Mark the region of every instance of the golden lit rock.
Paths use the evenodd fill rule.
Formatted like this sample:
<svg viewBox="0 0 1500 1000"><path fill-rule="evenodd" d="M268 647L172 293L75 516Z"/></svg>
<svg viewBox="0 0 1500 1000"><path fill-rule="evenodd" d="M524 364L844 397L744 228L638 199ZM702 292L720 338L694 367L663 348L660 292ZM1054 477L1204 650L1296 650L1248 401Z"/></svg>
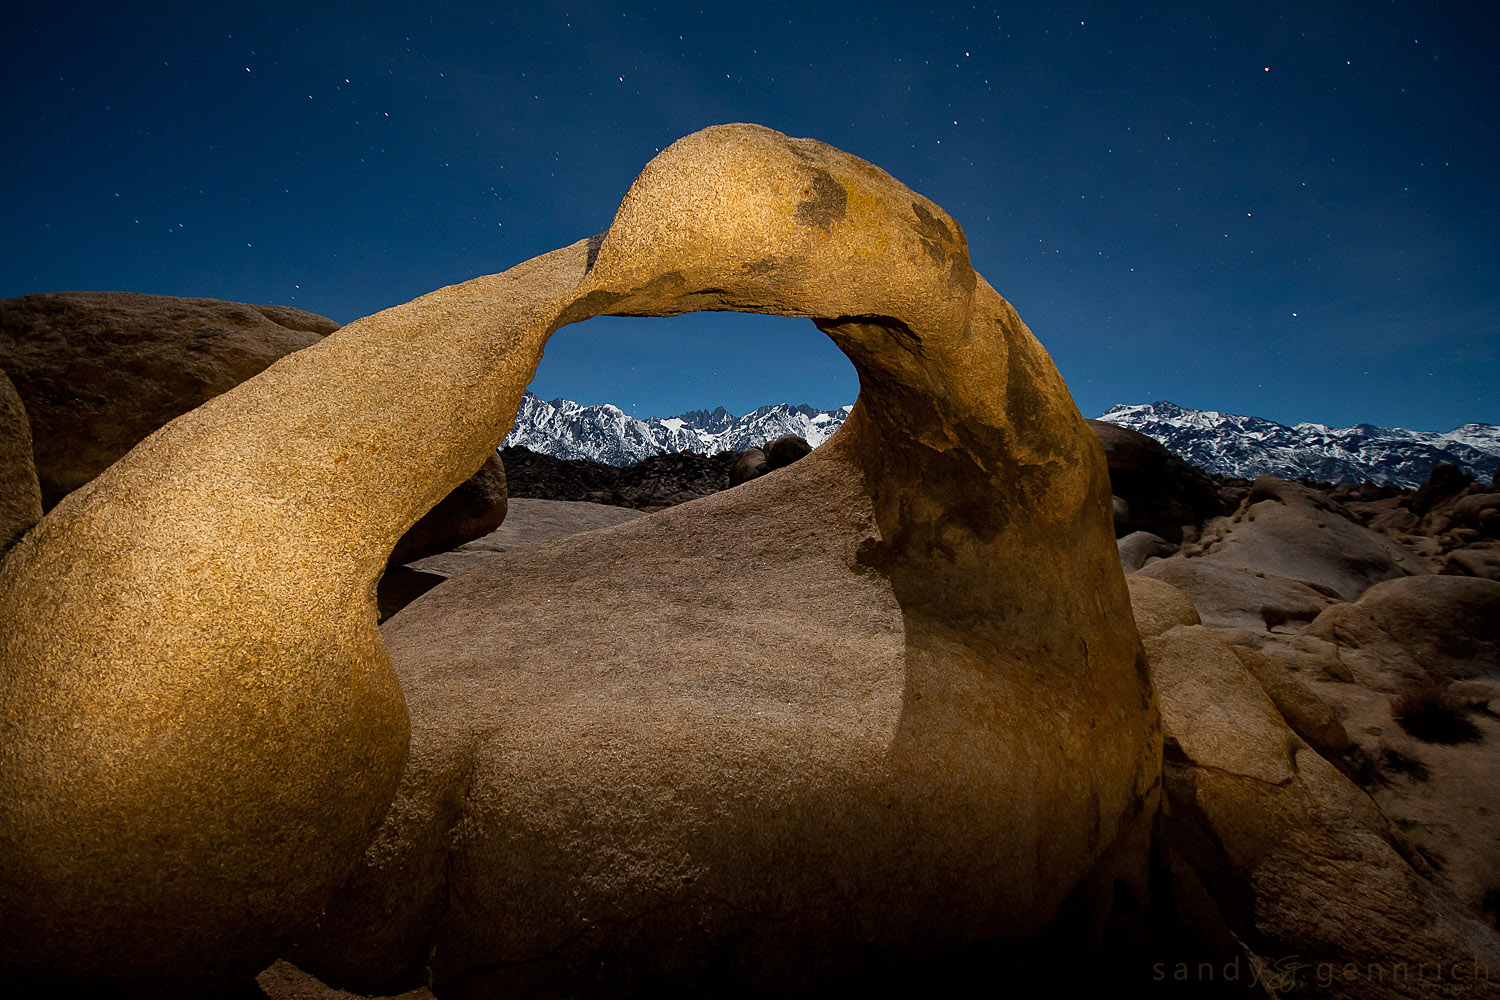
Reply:
<svg viewBox="0 0 1500 1000"><path fill-rule="evenodd" d="M1067 911L1095 928L1122 891L1140 897L1161 767L1157 717L1116 554L1104 457L1047 355L1007 303L972 270L959 224L876 167L824 144L734 124L689 135L646 165L607 233L356 322L175 420L62 502L18 545L0 573L0 898L10 929L0 959L15 976L191 990L251 973L354 872L299 949L298 962L331 982L396 982L430 964L439 996L493 996L508 988L589 989L625 970L634 989L769 988L839 976L875 949L893 963L989 944L1020 949ZM838 436L804 460L729 492L549 547L504 554L420 599L377 632L373 586L400 534L483 462L504 437L551 333L597 314L670 315L704 308L809 316L856 364L862 395Z"/></svg>

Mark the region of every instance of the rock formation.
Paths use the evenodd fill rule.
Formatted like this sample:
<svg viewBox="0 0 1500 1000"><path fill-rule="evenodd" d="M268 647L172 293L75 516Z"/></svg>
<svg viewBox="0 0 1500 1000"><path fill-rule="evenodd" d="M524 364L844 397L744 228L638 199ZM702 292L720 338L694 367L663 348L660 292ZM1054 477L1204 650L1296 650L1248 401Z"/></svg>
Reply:
<svg viewBox="0 0 1500 1000"><path fill-rule="evenodd" d="M50 510L70 491L83 485L168 421L259 373L283 356L316 343L339 326L329 319L294 308L121 292L61 292L0 300L0 368L9 371L29 412L44 506Z"/></svg>
<svg viewBox="0 0 1500 1000"><path fill-rule="evenodd" d="M1413 493L1364 498L1348 503L1348 509L1360 522L1408 548L1428 557L1440 558L1439 573L1500 580L1500 494L1492 487L1481 486L1452 464L1437 464L1429 480Z"/></svg>
<svg viewBox="0 0 1500 1000"><path fill-rule="evenodd" d="M41 496L33 459L32 440L26 409L5 372L0 370L0 559L18 539L42 517Z"/></svg>
<svg viewBox="0 0 1500 1000"><path fill-rule="evenodd" d="M1213 961L1247 960L1277 995L1404 998L1500 996L1492 971L1500 960L1500 855L1494 835L1500 725L1490 707L1500 696L1500 582L1450 574L1456 557L1476 563L1497 543L1482 530L1488 494L1453 469L1439 469L1422 492L1287 482L1266 476L1246 485L1238 511L1204 525L1201 538L1148 563L1128 579L1162 712L1166 752L1157 903L1191 939L1183 950Z"/></svg>
<svg viewBox="0 0 1500 1000"><path fill-rule="evenodd" d="M527 373L547 333L597 312L655 316L711 306L809 316L855 361L865 391L839 435L804 460L733 490L539 550L507 552L433 590L389 622L385 634L413 715L413 749L400 794L365 862L292 955L325 981L387 989L431 972L436 994L463 997L534 991L810 990L848 976L1003 944L1016 962L1066 913L1084 946L1115 904L1144 900L1143 861L1158 764L1155 723L1113 546L1104 458L1043 351L1006 303L970 269L960 229L941 210L867 164L822 145L736 125L678 142L643 171L606 234L544 258L551 297L508 352Z"/></svg>
<svg viewBox="0 0 1500 1000"><path fill-rule="evenodd" d="M1403 680L1439 677L1450 681L1484 677L1500 681L1500 582L1459 576L1430 576L1393 579L1369 588L1357 602L1331 606L1301 632L1339 647L1339 656L1360 683L1372 688L1393 692Z"/></svg>
<svg viewBox="0 0 1500 1000"><path fill-rule="evenodd" d="M1132 573L1142 568L1148 561L1167 557L1178 551L1178 546L1150 532L1139 530L1119 538L1117 543L1122 569L1127 573Z"/></svg>
<svg viewBox="0 0 1500 1000"><path fill-rule="evenodd" d="M1183 541L1184 526L1196 528L1208 519L1226 512L1209 478L1155 440L1137 431L1098 420L1088 420L1088 424L1101 440L1109 469L1112 492L1116 499L1115 532L1120 538L1137 531L1147 531L1174 543Z"/></svg>
<svg viewBox="0 0 1500 1000"><path fill-rule="evenodd" d="M729 487L740 485L769 472L770 468L765 451L758 447L752 447L739 454L730 472Z"/></svg>
<svg viewBox="0 0 1500 1000"><path fill-rule="evenodd" d="M1128 578L1161 709L1166 748L1163 815L1160 842L1165 893L1157 900L1196 941L1189 971L1244 958L1268 995L1388 1000L1436 997L1493 997L1500 993L1491 979L1500 957L1500 940L1449 886L1440 882L1375 803L1322 754L1348 743L1330 708L1302 684L1250 649L1228 646L1214 631L1193 623L1191 604L1158 581L1138 575ZM1380 585L1386 587L1436 579L1418 577ZM1204 995L1217 995L1199 979Z"/></svg>
<svg viewBox="0 0 1500 1000"><path fill-rule="evenodd" d="M374 584L400 534L483 462L504 436L550 334L594 314L667 315L713 307L809 316L854 360L865 392L834 443L747 487L552 549L546 562L505 556L434 591L391 622L390 637L418 724L398 803L306 952L370 978L399 977L429 959L443 995L477 996L536 977L564 990L623 973L627 986L811 982L862 967L871 948L894 958L1037 937L1066 913L1097 929L1115 901L1144 895L1145 844L1159 771L1156 719L1113 545L1104 459L1046 354L1005 301L971 270L960 228L938 208L862 160L755 126L724 126L680 140L642 171L607 233L351 324L167 424L64 500L19 544L0 572L0 845L0 899L10 927L0 957L9 980L196 992L260 969L292 927L313 917L373 837L404 769L408 731L401 690L375 624ZM810 579L826 606L794 601ZM344 933L378 922L355 946Z"/></svg>
<svg viewBox="0 0 1500 1000"><path fill-rule="evenodd" d="M1310 622L1332 603L1355 599L1373 584L1386 579L1434 572L1431 564L1418 553L1360 525L1351 512L1310 487L1264 475L1255 481L1234 516L1215 519L1204 526L1201 538L1170 558L1141 562L1139 572L1181 588L1191 596L1206 624L1218 628L1296 629ZM1133 547L1121 557L1137 554Z"/></svg>
<svg viewBox="0 0 1500 1000"><path fill-rule="evenodd" d="M330 319L288 307L118 292L102 293L68 292L0 300L0 358L14 366L38 436L39 469L49 509L68 492L84 484L164 423L255 375L280 358L315 343L339 327ZM505 472L498 457L494 457L418 521L397 545L378 593L383 614L392 613L437 581L400 569L401 564L449 549L494 530L504 518L506 506Z"/></svg>
<svg viewBox="0 0 1500 1000"><path fill-rule="evenodd" d="M807 456L813 450L804 438L794 434L785 434L773 440L766 442L762 450L770 470L782 468Z"/></svg>

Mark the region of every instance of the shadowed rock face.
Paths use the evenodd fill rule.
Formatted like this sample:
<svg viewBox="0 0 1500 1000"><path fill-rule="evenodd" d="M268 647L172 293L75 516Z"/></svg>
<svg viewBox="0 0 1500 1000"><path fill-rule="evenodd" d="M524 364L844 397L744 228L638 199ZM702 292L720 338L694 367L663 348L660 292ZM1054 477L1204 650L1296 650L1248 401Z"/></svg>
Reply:
<svg viewBox="0 0 1500 1000"><path fill-rule="evenodd" d="M1174 543L1182 541L1182 527L1200 525L1206 520L1224 512L1212 483L1204 473L1164 447L1160 442L1134 430L1097 420L1088 420L1088 424L1098 436L1104 449L1116 503L1115 528L1117 536L1124 537L1136 531L1148 531Z"/></svg>
<svg viewBox="0 0 1500 1000"><path fill-rule="evenodd" d="M177 416L262 371L280 357L310 345L339 328L337 322L289 307L119 292L59 292L0 300L0 366L10 371L27 407L35 440L37 470L46 510L121 457L144 437Z"/></svg>
<svg viewBox="0 0 1500 1000"><path fill-rule="evenodd" d="M446 552L468 541L485 536L500 526L506 516L508 500L506 471L499 455L490 455L476 473L463 482L413 525L398 542L390 558L391 565L400 565L428 556Z"/></svg>
<svg viewBox="0 0 1500 1000"><path fill-rule="evenodd" d="M64 501L20 543L0 573L0 845L0 903L12 928L0 956L12 977L195 987L259 969L293 926L312 917L376 838L329 912L337 925L304 932L310 969L348 980L398 979L431 960L441 996L489 996L504 988L587 989L614 971L639 990L840 974L871 952L929 954L985 941L1023 942L1046 930L1070 894L1088 923L1122 877L1137 893L1161 760L1156 717L1114 547L1104 457L1043 350L1004 300L971 270L958 223L872 165L813 141L738 124L687 136L643 169L606 234L356 322L169 424ZM377 632L373 584L405 528L478 467L506 434L549 335L591 315L672 315L703 308L812 316L860 371L862 396L836 439L795 465L726 493L543 550L508 553L424 597ZM830 598L821 610L791 600L792 584L812 578ZM392 655L415 714L413 753L406 773L407 718Z"/></svg>
<svg viewBox="0 0 1500 1000"><path fill-rule="evenodd" d="M33 460L32 439L26 410L7 374L0 370L0 559L16 540L42 517L41 497Z"/></svg>

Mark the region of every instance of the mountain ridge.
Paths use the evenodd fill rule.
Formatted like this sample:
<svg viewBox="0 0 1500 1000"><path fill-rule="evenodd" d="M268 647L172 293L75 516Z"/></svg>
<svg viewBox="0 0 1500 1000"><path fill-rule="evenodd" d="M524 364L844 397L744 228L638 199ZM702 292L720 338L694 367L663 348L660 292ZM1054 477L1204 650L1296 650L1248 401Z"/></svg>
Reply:
<svg viewBox="0 0 1500 1000"><path fill-rule="evenodd" d="M1145 433L1211 475L1251 478L1267 472L1281 477L1358 483L1366 480L1413 490L1425 482L1438 462L1451 462L1485 482L1500 468L1500 426L1472 421L1446 432L1417 431L1362 423L1341 429L1307 421L1288 426L1265 418L1183 407L1165 400L1139 404L1117 404L1097 419ZM639 419L610 404L583 405L563 398L546 401L528 391L504 447L518 446L561 459L582 459L629 467L653 455L689 450L706 455L755 447L784 434L797 434L816 447L831 437L843 423L853 406L829 410L785 403L763 406L739 417L722 408L692 410L673 417Z"/></svg>
<svg viewBox="0 0 1500 1000"><path fill-rule="evenodd" d="M1500 425L1466 423L1446 432L1419 431L1361 423L1340 429L1309 421L1287 426L1265 418L1183 407L1169 401L1115 405L1097 419L1144 433L1210 474L1247 478L1267 473L1290 479L1357 483L1365 481L1414 489L1425 483L1439 462L1453 463L1483 482L1491 479L1500 465Z"/></svg>
<svg viewBox="0 0 1500 1000"><path fill-rule="evenodd" d="M514 427L501 447L517 446L562 459L585 459L620 466L631 465L653 455L688 450L710 455L725 451L741 451L789 433L805 438L814 448L829 439L843 423L853 406L824 411L807 405L778 404L763 406L738 418L720 406L712 410L694 410L671 418L637 418L610 404L582 405L562 398L546 401L528 391L524 396Z"/></svg>

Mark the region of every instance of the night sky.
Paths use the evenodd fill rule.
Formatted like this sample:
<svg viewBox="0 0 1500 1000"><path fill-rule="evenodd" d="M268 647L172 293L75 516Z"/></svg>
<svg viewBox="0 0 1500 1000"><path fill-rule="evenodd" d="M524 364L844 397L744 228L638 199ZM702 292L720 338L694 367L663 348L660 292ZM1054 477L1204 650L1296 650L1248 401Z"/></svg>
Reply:
<svg viewBox="0 0 1500 1000"><path fill-rule="evenodd" d="M635 174L661 147L707 125L743 120L822 140L870 160L946 208L965 228L974 265L1014 305L1053 356L1087 417L1115 403L1160 400L1293 422L1374 423L1444 431L1467 421L1500 422L1500 4L1493 2L1196 3L959 5L794 3L609 5L576 3L16 4L1 31L0 297L68 289L113 289L295 305L345 322L603 231ZM557 334L532 388L543 396L616 403L642 417L722 404L734 412L782 401L834 408L857 394L852 367L808 321L714 313L668 320L596 319Z"/></svg>

